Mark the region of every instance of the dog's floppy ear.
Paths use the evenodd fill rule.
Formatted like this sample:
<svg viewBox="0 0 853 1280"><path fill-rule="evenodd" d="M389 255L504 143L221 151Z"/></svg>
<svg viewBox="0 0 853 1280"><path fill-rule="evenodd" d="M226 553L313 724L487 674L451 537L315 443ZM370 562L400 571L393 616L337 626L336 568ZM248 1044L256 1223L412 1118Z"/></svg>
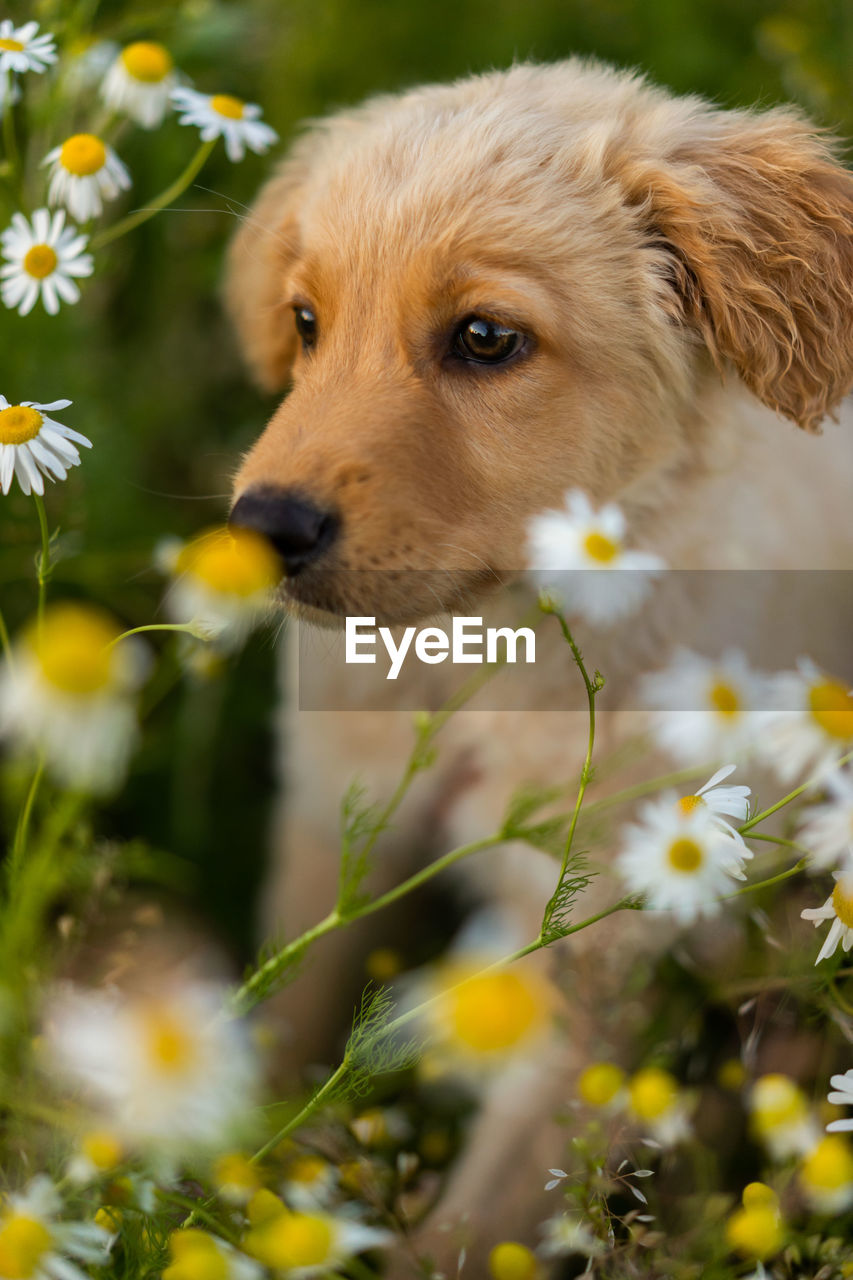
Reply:
<svg viewBox="0 0 853 1280"><path fill-rule="evenodd" d="M744 112L717 112L688 121L682 138L662 161L622 157L622 178L632 204L641 208L651 236L667 245L683 317L701 333L718 367L731 360L748 387L766 404L811 432L818 430L822 418L835 408L853 382L853 176L834 160L831 147L795 111L780 109L757 115Z"/></svg>
<svg viewBox="0 0 853 1280"><path fill-rule="evenodd" d="M286 384L296 349L297 336L290 307L284 293L284 277L288 265L298 253L298 231L296 215L300 190L306 174L306 164L298 154L287 160L276 175L264 186L229 247L226 267L225 300L246 360L257 383L267 391L281 390Z"/></svg>

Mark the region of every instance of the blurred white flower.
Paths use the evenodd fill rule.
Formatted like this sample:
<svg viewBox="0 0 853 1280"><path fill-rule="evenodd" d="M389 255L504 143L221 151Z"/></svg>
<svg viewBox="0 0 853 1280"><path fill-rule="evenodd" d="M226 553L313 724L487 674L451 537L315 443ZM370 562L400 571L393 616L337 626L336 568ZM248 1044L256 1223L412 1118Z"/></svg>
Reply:
<svg viewBox="0 0 853 1280"><path fill-rule="evenodd" d="M160 566L175 575L165 602L169 618L176 623L194 623L198 637L213 641L223 650L233 651L242 645L250 633L270 610L272 592L282 576L282 566L272 546L259 535L247 529L220 527L204 533L186 544L172 541L160 548L158 559Z"/></svg>
<svg viewBox="0 0 853 1280"><path fill-rule="evenodd" d="M815 965L835 954L839 941L845 953L853 947L853 878L849 872L835 873L836 883L832 893L821 908L806 909L801 912L801 918L812 921L816 927L827 921L832 921L829 931L816 960Z"/></svg>
<svg viewBox="0 0 853 1280"><path fill-rule="evenodd" d="M80 455L73 442L91 448L91 442L82 435L47 416L49 411L61 410L71 405L69 399L43 404L32 402L12 405L0 394L0 492L8 493L15 475L24 494L32 492L42 495L44 491L43 474L52 479L64 480L69 469L80 464Z"/></svg>
<svg viewBox="0 0 853 1280"><path fill-rule="evenodd" d="M107 614L89 605L55 604L46 611L42 625L32 624L14 646L14 664L6 663L0 670L0 733L20 749L43 750L48 768L63 787L99 794L112 792L123 779L137 735L137 720L133 694L146 673L145 650L133 639L113 645L121 631Z"/></svg>
<svg viewBox="0 0 853 1280"><path fill-rule="evenodd" d="M606 625L636 610L648 592L652 579L666 567L664 561L655 554L625 549L624 542L626 523L622 511L613 503L595 510L586 494L578 489L566 493L564 510L550 510L534 517L528 523L527 558L529 572L535 581L557 599L569 613L577 613L595 625Z"/></svg>
<svg viewBox="0 0 853 1280"><path fill-rule="evenodd" d="M682 1093L674 1076L659 1067L649 1067L639 1070L627 1083L627 1112L631 1118L641 1124L651 1138L664 1147L673 1147L690 1137L691 1133L687 1101Z"/></svg>
<svg viewBox="0 0 853 1280"><path fill-rule="evenodd" d="M749 1105L752 1129L776 1160L784 1160L793 1155L802 1155L812 1149L819 1137L819 1131L806 1098L793 1079L783 1074L772 1073L761 1076L754 1084L749 1095Z"/></svg>
<svg viewBox="0 0 853 1280"><path fill-rule="evenodd" d="M122 191L131 187L129 171L113 150L95 135L82 133L73 136L47 154L42 164L51 166L48 200L49 205L63 204L77 221L84 222L101 214L104 200L112 200Z"/></svg>
<svg viewBox="0 0 853 1280"><path fill-rule="evenodd" d="M800 658L797 672L785 672L769 679L771 713L767 718L757 745L760 755L776 772L783 781L799 780L806 771L821 779L853 745L853 691L848 684L822 671L808 658Z"/></svg>
<svg viewBox="0 0 853 1280"><path fill-rule="evenodd" d="M18 309L18 314L24 316L32 310L40 296L47 312L52 315L58 312L61 300L73 305L79 300L80 291L73 277L87 277L93 273L93 256L84 252L89 239L71 225L65 226L65 211L60 209L52 217L46 208L35 211L30 222L19 212L13 214L11 225L0 236L0 244L5 262L0 271L0 290L5 307Z"/></svg>
<svg viewBox="0 0 853 1280"><path fill-rule="evenodd" d="M700 764L727 758L739 758L751 749L763 721L759 708L762 704L763 679L751 670L744 655L738 650L728 650L716 661L680 647L665 670L644 676L639 683L639 697L642 704L650 709L650 728L655 741L679 763Z"/></svg>
<svg viewBox="0 0 853 1280"><path fill-rule="evenodd" d="M348 1259L366 1250L391 1244L394 1238L390 1232L366 1226L350 1216L313 1212L290 1211L280 1199L267 1191L260 1191L248 1205L249 1229L241 1244L248 1254L275 1272L282 1272L296 1280L307 1280L315 1276L325 1276L341 1267Z"/></svg>
<svg viewBox="0 0 853 1280"><path fill-rule="evenodd" d="M828 1102L834 1105L853 1107L853 1068L845 1073L832 1076L830 1082L834 1089L828 1093ZM853 1117L832 1121L826 1127L828 1132L853 1131Z"/></svg>
<svg viewBox="0 0 853 1280"><path fill-rule="evenodd" d="M564 1214L560 1214L543 1222L540 1229L545 1236L536 1252L545 1257L556 1257L578 1253L591 1258L601 1254L605 1251L605 1245L581 1222Z"/></svg>
<svg viewBox="0 0 853 1280"><path fill-rule="evenodd" d="M260 120L261 108L255 104L250 104L230 95L206 95L189 88L181 87L172 90L171 99L176 111L180 113L179 124L199 127L202 142L208 142L220 137L224 139L227 156L233 163L243 159L246 148L258 154L263 153L278 140L278 136L272 128Z"/></svg>
<svg viewBox="0 0 853 1280"><path fill-rule="evenodd" d="M162 44L148 41L141 41L125 46L112 63L101 86L101 97L112 110L124 112L143 128L154 129L161 123L168 109L171 92L179 84L171 55Z"/></svg>
<svg viewBox="0 0 853 1280"><path fill-rule="evenodd" d="M811 1209L821 1214L835 1214L843 1212L853 1204L853 1149L846 1138L837 1135L825 1136L809 1150L798 1170L799 1185Z"/></svg>
<svg viewBox="0 0 853 1280"><path fill-rule="evenodd" d="M848 771L838 770L828 774L821 782L827 793L826 802L809 809L798 832L798 840L808 848L810 870L831 870L840 862L845 862L853 871L853 778Z"/></svg>
<svg viewBox="0 0 853 1280"><path fill-rule="evenodd" d="M284 1199L291 1207L309 1212L326 1206L331 1202L338 1185L338 1170L330 1161L319 1155L304 1153L297 1155L289 1161L284 1171L282 1190Z"/></svg>
<svg viewBox="0 0 853 1280"><path fill-rule="evenodd" d="M85 1134L81 1137L69 1163L66 1175L70 1181L79 1185L88 1185L112 1173L125 1157L123 1145L113 1133L108 1130L96 1130Z"/></svg>
<svg viewBox="0 0 853 1280"><path fill-rule="evenodd" d="M198 1228L184 1228L170 1233L169 1242L171 1262L162 1272L162 1280L259 1280L263 1273L259 1265L226 1241Z"/></svg>
<svg viewBox="0 0 853 1280"><path fill-rule="evenodd" d="M720 899L732 890L731 878L743 879L742 862L751 853L718 826L719 820L705 804L683 807L674 793L666 793L657 800L644 804L639 811L640 822L627 825L623 831L624 848L617 860L617 868L631 891L646 896L648 909L671 911L680 923L689 924L702 915L714 915L719 909Z"/></svg>
<svg viewBox="0 0 853 1280"><path fill-rule="evenodd" d="M222 1014L224 991L212 985L185 983L153 998L66 987L52 993L45 1020L45 1043L55 1073L70 1084L80 1086L114 1133L127 1144L156 1148L159 1155L225 1144L235 1129L245 1124L256 1101L259 1071L242 1027Z"/></svg>
<svg viewBox="0 0 853 1280"><path fill-rule="evenodd" d="M75 1263L80 1262L90 1265L104 1266L108 1259L109 1234L95 1223L59 1221L62 1203L55 1186L48 1177L41 1175L34 1178L23 1192L6 1195L0 1207L0 1275L7 1280L87 1280L88 1273Z"/></svg>
<svg viewBox="0 0 853 1280"><path fill-rule="evenodd" d="M32 71L39 74L45 71L48 66L56 62L57 56L54 38L49 32L38 36L39 24L33 20L16 29L11 19L5 19L0 24L0 74L7 72L22 73Z"/></svg>
<svg viewBox="0 0 853 1280"><path fill-rule="evenodd" d="M108 68L115 59L119 47L114 41L85 36L70 41L63 51L63 88L69 95L76 95L99 84Z"/></svg>

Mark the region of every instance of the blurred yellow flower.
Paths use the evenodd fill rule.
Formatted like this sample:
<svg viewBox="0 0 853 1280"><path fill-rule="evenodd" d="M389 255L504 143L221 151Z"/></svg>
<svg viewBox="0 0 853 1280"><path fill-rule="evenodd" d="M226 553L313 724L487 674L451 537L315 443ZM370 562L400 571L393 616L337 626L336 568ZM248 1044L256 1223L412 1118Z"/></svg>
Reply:
<svg viewBox="0 0 853 1280"><path fill-rule="evenodd" d="M123 48L109 68L101 86L101 95L105 103L114 111L124 112L143 128L154 129L161 123L169 107L170 94L178 82L171 55L163 45L152 41L137 41Z"/></svg>
<svg viewBox="0 0 853 1280"><path fill-rule="evenodd" d="M490 1277L494 1280L536 1280L539 1270L537 1259L530 1249L521 1243L507 1241L498 1244L490 1251L488 1263Z"/></svg>
<svg viewBox="0 0 853 1280"><path fill-rule="evenodd" d="M758 1204L736 1210L726 1222L725 1235L727 1245L732 1250L751 1260L764 1261L780 1250L784 1241L784 1228L777 1208L767 1204Z"/></svg>
<svg viewBox="0 0 853 1280"><path fill-rule="evenodd" d="M805 1096L792 1079L780 1073L771 1073L758 1078L750 1093L751 1126L754 1133L764 1144L776 1159L784 1159L791 1155L802 1154L813 1146L818 1132Z"/></svg>
<svg viewBox="0 0 853 1280"><path fill-rule="evenodd" d="M625 1085L626 1077L625 1072L616 1064L606 1061L590 1064L582 1073L578 1082L578 1092L585 1103L597 1107L606 1107L618 1100Z"/></svg>
<svg viewBox="0 0 853 1280"><path fill-rule="evenodd" d="M657 1067L648 1067L637 1072L628 1082L628 1112L636 1120L642 1123L654 1139L664 1146L676 1145L690 1134L685 1102L680 1092L677 1081L669 1072Z"/></svg>
<svg viewBox="0 0 853 1280"><path fill-rule="evenodd" d="M213 1167L213 1182L219 1194L225 1199L233 1203L245 1203L261 1188L262 1180L257 1165L251 1162L248 1157L239 1152L225 1153L217 1159Z"/></svg>
<svg viewBox="0 0 853 1280"><path fill-rule="evenodd" d="M800 1186L810 1206L820 1213L838 1213L848 1208L853 1202L853 1148L847 1139L836 1133L822 1138L807 1155L800 1166L798 1172Z"/></svg>
<svg viewBox="0 0 853 1280"><path fill-rule="evenodd" d="M261 1273L260 1267L226 1242L200 1229L191 1228L173 1231L169 1239L171 1264L162 1271L162 1280L257 1280Z"/></svg>
<svg viewBox="0 0 853 1280"><path fill-rule="evenodd" d="M198 622L221 649L230 650L238 648L270 607L272 592L282 576L282 566L272 546L258 534L242 528L219 527L204 533L185 545L175 544L163 548L159 560L175 577L166 602L169 615L175 622Z"/></svg>

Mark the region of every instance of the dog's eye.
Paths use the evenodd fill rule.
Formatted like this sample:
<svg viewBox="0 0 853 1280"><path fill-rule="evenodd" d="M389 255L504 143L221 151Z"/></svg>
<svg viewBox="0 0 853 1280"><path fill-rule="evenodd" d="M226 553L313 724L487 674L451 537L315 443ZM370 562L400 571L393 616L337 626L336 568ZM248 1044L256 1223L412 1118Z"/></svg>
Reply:
<svg viewBox="0 0 853 1280"><path fill-rule="evenodd" d="M314 313L307 307L300 306L294 308L295 326L305 348L309 348L315 344L317 333L317 322Z"/></svg>
<svg viewBox="0 0 853 1280"><path fill-rule="evenodd" d="M496 364L506 361L520 349L524 341L523 335L517 331L492 320L476 316L465 320L456 332L453 345L454 354L475 363Z"/></svg>

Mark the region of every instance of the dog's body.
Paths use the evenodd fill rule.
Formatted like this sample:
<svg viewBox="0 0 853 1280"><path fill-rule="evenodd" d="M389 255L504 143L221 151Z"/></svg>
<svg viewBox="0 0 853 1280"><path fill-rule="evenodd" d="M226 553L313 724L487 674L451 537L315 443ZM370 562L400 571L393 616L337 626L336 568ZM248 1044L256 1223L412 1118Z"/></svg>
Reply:
<svg viewBox="0 0 853 1280"><path fill-rule="evenodd" d="M328 623L350 612L407 622L436 612L435 585L417 571L443 569L441 606L489 614L488 591L522 567L525 522L574 487L621 503L636 541L678 568L849 568L853 562L853 433L847 420L814 440L778 415L814 431L853 381L853 181L795 112L720 112L697 100L675 99L624 73L570 61L549 67L528 66L377 101L313 127L265 189L232 251L229 296L250 364L268 389L283 385L295 360L292 391L242 466L235 516L271 535L291 568L284 594L310 619ZM542 678L527 712L460 712L442 732L440 765L415 784L386 843L380 876L389 884L405 876L409 862L490 833L519 783L566 782L580 767L586 730L582 716L550 714L557 685L573 678L556 628L536 661ZM285 711L283 851L267 898L266 921L291 933L314 923L333 901L338 850L337 801L357 773L375 796L391 793L411 739L411 687L389 686L388 706L367 712L298 712L291 682ZM568 1093L567 1063L542 1062L542 1081L496 1125L487 1114L443 1211L449 1220L488 1207L502 1237L522 1230L543 1167L560 1161L546 1122ZM607 675L618 707L639 671L661 662L674 636L684 643L725 610L691 580L664 590L642 617L588 641L589 657ZM478 890L515 904L534 933L554 878L553 862L530 848L491 851ZM330 940L289 996L303 1059L325 1052L328 1023L317 1016L318 991L336 992L354 939L344 933ZM510 353L502 360L470 358L471 320L482 317ZM605 752L636 729L632 714L615 711L600 728ZM770 594L753 619L765 638L777 603ZM813 618L804 618L802 636L785 636L790 648L808 650ZM590 969L606 968L613 950L584 936L597 956ZM518 1171L496 1190L488 1175L495 1164ZM347 689L331 692L328 705L347 708ZM452 1257L458 1241L446 1236L435 1252ZM300 355L291 311L296 309L304 344ZM843 619L826 625L846 644Z"/></svg>

